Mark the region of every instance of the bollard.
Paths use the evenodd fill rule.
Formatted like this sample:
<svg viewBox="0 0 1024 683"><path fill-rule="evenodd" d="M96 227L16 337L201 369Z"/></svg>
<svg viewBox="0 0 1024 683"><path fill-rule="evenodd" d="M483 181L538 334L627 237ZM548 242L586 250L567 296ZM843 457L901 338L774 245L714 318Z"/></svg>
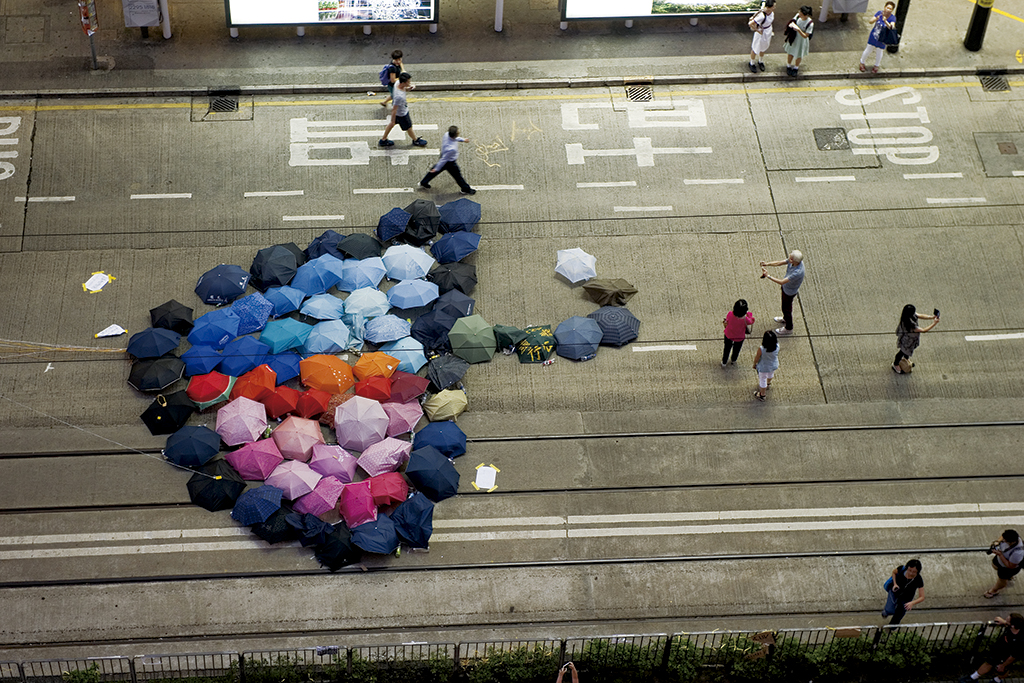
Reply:
<svg viewBox="0 0 1024 683"><path fill-rule="evenodd" d="M976 52L981 50L989 17L995 0L976 0L976 2L964 41L964 45L967 50Z"/></svg>
<svg viewBox="0 0 1024 683"><path fill-rule="evenodd" d="M895 12L895 29L896 33L902 36L906 17L909 9L910 0L898 0ZM890 45L886 47L887 52L891 54L897 53L900 45Z"/></svg>

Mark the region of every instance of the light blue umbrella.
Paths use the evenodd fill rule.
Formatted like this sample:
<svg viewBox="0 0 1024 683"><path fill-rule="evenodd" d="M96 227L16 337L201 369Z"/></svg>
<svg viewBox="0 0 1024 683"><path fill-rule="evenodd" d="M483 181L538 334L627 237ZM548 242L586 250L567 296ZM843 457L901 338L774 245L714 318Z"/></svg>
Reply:
<svg viewBox="0 0 1024 683"><path fill-rule="evenodd" d="M280 317L294 311L298 310L306 294L300 290L290 286L283 286L268 289L264 296L274 307L272 315L275 317Z"/></svg>
<svg viewBox="0 0 1024 683"><path fill-rule="evenodd" d="M269 347L271 354L279 354L290 349L302 348L313 327L289 317L269 322L261 333L260 340Z"/></svg>
<svg viewBox="0 0 1024 683"><path fill-rule="evenodd" d="M337 354L347 349L351 343L351 336L348 327L340 320L329 320L318 324L313 327L304 345L305 352L309 355L322 354Z"/></svg>
<svg viewBox="0 0 1024 683"><path fill-rule="evenodd" d="M263 363L270 350L268 345L259 341L252 337L245 336L232 341L223 349L221 362L219 368L222 373L229 376L238 377Z"/></svg>
<svg viewBox="0 0 1024 683"><path fill-rule="evenodd" d="M389 278L395 280L410 280L425 277L435 262L431 256L419 248L404 244L390 247L384 252L383 261Z"/></svg>
<svg viewBox="0 0 1024 683"><path fill-rule="evenodd" d="M262 330L274 310L274 305L261 294L257 293L238 299L232 303L231 308L238 314L240 321L238 334L243 335Z"/></svg>
<svg viewBox="0 0 1024 683"><path fill-rule="evenodd" d="M414 374L427 363L422 344L411 337L403 338L380 346L381 351L399 360L398 370Z"/></svg>
<svg viewBox="0 0 1024 683"><path fill-rule="evenodd" d="M462 198L445 204L439 208L440 218L440 231L446 233L461 231L471 231L481 219L481 205L467 198Z"/></svg>
<svg viewBox="0 0 1024 683"><path fill-rule="evenodd" d="M345 310L345 304L343 300L330 294L319 294L311 297L304 303L300 310L302 314L321 320L337 320L341 318Z"/></svg>
<svg viewBox="0 0 1024 683"><path fill-rule="evenodd" d="M439 263L450 263L460 261L474 252L478 249L481 237L479 234L461 231L445 234L431 246L430 250Z"/></svg>
<svg viewBox="0 0 1024 683"><path fill-rule="evenodd" d="M353 340L353 348L361 345L364 339L366 320L365 316L361 313L357 311L352 313L346 312L342 319L349 329Z"/></svg>
<svg viewBox="0 0 1024 683"><path fill-rule="evenodd" d="M221 350L226 344L237 336L240 323L240 317L228 307L209 312L195 320L193 328L187 338L190 344L197 345L211 346Z"/></svg>
<svg viewBox="0 0 1024 683"><path fill-rule="evenodd" d="M340 260L328 254L325 254L300 266L291 282L290 286L298 289L308 296L324 293L338 282L341 274L335 268L341 269L335 264L341 264Z"/></svg>
<svg viewBox="0 0 1024 683"><path fill-rule="evenodd" d="M386 242L402 234L405 230L411 217L410 213L400 208L395 207L380 218L378 224L376 231L377 238L382 242Z"/></svg>
<svg viewBox="0 0 1024 683"><path fill-rule="evenodd" d="M381 257L371 257L362 260L350 259L343 262L343 269L341 279L336 286L340 290L351 292L361 288L368 287L376 288L385 276L386 270Z"/></svg>
<svg viewBox="0 0 1024 683"><path fill-rule="evenodd" d="M364 338L372 344L381 344L393 341L409 336L411 328L410 322L394 315L389 314L372 319L366 324Z"/></svg>
<svg viewBox="0 0 1024 683"><path fill-rule="evenodd" d="M407 309L425 306L439 297L439 289L436 284L425 280L405 280L391 288L387 294L388 301L394 308Z"/></svg>
<svg viewBox="0 0 1024 683"><path fill-rule="evenodd" d="M374 288L361 288L352 292L345 301L345 314L358 314L367 319L387 314L390 307L387 297L384 293Z"/></svg>

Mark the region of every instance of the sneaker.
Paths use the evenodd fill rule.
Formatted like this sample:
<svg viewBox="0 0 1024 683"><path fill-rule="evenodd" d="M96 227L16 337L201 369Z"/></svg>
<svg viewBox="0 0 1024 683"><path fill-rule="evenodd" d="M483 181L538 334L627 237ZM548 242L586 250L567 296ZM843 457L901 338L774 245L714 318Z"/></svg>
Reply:
<svg viewBox="0 0 1024 683"><path fill-rule="evenodd" d="M754 398L759 401L763 402L766 400L766 396L762 395L759 391L755 391L754 394Z"/></svg>
<svg viewBox="0 0 1024 683"><path fill-rule="evenodd" d="M418 185L418 187L425 190L430 189L432 188L429 184L420 182Z"/></svg>
<svg viewBox="0 0 1024 683"><path fill-rule="evenodd" d="M727 363L726 362L722 362L721 365L722 368L726 368L727 367Z"/></svg>
<svg viewBox="0 0 1024 683"><path fill-rule="evenodd" d="M460 191L462 195L475 195L478 191L472 188L468 188L470 189Z"/></svg>
<svg viewBox="0 0 1024 683"><path fill-rule="evenodd" d="M381 147L387 147L394 146L394 141L383 139L382 139L378 141L378 146Z"/></svg>
<svg viewBox="0 0 1024 683"><path fill-rule="evenodd" d="M424 147L427 146L427 141L421 137L420 137L415 140L414 140L412 144L416 146Z"/></svg>
<svg viewBox="0 0 1024 683"><path fill-rule="evenodd" d="M757 67L753 62L749 62L748 65L749 70L753 73L757 73Z"/></svg>
<svg viewBox="0 0 1024 683"><path fill-rule="evenodd" d="M891 367L896 374L903 374L903 372L897 364L893 364Z"/></svg>
<svg viewBox="0 0 1024 683"><path fill-rule="evenodd" d="M786 319L782 316L777 316L772 319L777 323L784 323Z"/></svg>
<svg viewBox="0 0 1024 683"><path fill-rule="evenodd" d="M793 333L793 330L789 330L783 327L781 327L774 330L777 336L789 335Z"/></svg>
<svg viewBox="0 0 1024 683"><path fill-rule="evenodd" d="M765 64L762 60L758 62L758 67L761 72L764 72L766 68Z"/></svg>

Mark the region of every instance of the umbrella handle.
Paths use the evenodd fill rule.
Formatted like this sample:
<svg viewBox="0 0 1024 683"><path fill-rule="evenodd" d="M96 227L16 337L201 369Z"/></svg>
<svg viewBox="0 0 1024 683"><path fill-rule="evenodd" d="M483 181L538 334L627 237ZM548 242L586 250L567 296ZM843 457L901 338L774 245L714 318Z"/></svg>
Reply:
<svg viewBox="0 0 1024 683"><path fill-rule="evenodd" d="M162 407L166 407L167 406L167 402L165 397L161 394L156 397L156 400L158 404Z"/></svg>

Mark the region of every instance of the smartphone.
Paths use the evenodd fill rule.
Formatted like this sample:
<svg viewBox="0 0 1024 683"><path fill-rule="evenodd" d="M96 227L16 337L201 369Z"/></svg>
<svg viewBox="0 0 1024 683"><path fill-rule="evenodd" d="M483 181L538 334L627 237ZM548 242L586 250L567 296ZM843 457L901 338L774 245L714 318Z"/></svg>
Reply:
<svg viewBox="0 0 1024 683"><path fill-rule="evenodd" d="M936 318L940 317L940 312L937 308L933 310L933 313Z"/></svg>

